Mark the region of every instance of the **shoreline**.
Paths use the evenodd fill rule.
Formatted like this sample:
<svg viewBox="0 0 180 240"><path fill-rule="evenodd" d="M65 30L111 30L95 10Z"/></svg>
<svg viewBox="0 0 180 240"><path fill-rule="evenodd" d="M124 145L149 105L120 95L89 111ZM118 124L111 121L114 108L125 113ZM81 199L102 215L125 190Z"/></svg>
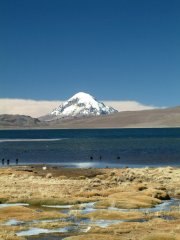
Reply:
<svg viewBox="0 0 180 240"><path fill-rule="evenodd" d="M180 165L174 164L170 165L168 164L160 165L151 164L153 165L133 164L129 164L119 163L115 161L110 163L111 162L102 162L96 161L92 162L88 161L70 162L57 162L59 163L51 162L52 163L44 162L40 162L36 163L32 162L33 163L27 162L18 162L18 164L16 164L14 159L14 163L10 162L10 164L9 165L5 164L4 165L0 164L0 169L12 168L16 169L21 168L23 169L28 168L36 169L36 168L40 169L44 167L44 166L50 169L56 169L58 172L58 169L67 169L71 170L72 169L76 171L76 170L81 169L82 171L91 170L115 170L134 169L142 169L140 170L147 169L151 170L155 169L166 168L180 169Z"/></svg>
<svg viewBox="0 0 180 240"><path fill-rule="evenodd" d="M3 127L1 128L0 126L0 131L7 130L93 130L110 129L128 129L179 129L180 127L179 125L175 126L155 126L151 125L153 126L146 126L142 127L138 126L126 127L93 127L95 128L89 127L85 128L79 127L71 127L73 128L67 127L57 127L59 126L51 127L22 127Z"/></svg>

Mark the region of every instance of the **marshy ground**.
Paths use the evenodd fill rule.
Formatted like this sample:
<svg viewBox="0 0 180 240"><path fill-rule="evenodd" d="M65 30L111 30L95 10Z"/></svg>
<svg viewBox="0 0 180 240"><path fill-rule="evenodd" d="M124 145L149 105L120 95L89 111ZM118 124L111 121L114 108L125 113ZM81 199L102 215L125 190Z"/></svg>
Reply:
<svg viewBox="0 0 180 240"><path fill-rule="evenodd" d="M168 239L176 240L180 239L180 201L172 199L180 199L180 169L171 167L151 168L94 169L71 169L52 166L33 165L31 166L13 166L0 169L0 239L14 240L23 239L50 239L87 240L92 239L114 240L118 239L127 240L164 240ZM21 234L24 231L30 231L35 228L36 233L41 229L42 234L32 237ZM30 205L19 205L1 205L4 203L24 203Z"/></svg>

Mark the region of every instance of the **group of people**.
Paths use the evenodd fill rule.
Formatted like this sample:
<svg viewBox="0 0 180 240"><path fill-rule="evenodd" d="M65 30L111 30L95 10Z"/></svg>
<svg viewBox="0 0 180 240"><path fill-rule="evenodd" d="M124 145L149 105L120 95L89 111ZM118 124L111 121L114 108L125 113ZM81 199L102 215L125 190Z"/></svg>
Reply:
<svg viewBox="0 0 180 240"><path fill-rule="evenodd" d="M93 160L93 156L90 156L90 160ZM100 161L102 158L101 154L99 157ZM117 157L118 161L120 158L119 154Z"/></svg>
<svg viewBox="0 0 180 240"><path fill-rule="evenodd" d="M5 161L4 157L2 160L2 165L5 165L5 162L8 166L10 164L10 160L8 159ZM15 161L16 163L17 166L19 162L19 159L17 157Z"/></svg>

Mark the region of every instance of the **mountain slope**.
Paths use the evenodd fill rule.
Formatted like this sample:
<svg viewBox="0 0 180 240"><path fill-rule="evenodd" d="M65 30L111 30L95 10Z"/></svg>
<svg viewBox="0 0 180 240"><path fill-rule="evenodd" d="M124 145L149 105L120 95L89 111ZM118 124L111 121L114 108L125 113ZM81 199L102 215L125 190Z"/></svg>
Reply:
<svg viewBox="0 0 180 240"><path fill-rule="evenodd" d="M148 128L159 127L163 128L170 127L180 127L180 106L175 108L159 109L138 111L120 112L108 115L93 116L86 118L73 118L65 119L63 118L44 122L27 116L17 115L0 115L0 128L3 129L34 128L50 129L50 128L54 129L73 128Z"/></svg>
<svg viewBox="0 0 180 240"><path fill-rule="evenodd" d="M113 113L118 112L118 111L111 107L106 106L105 104L96 100L95 98L88 94L83 92L79 92L72 97L50 113L47 117L48 118L41 118L44 120L48 120L65 118L84 117L95 116L112 114Z"/></svg>
<svg viewBox="0 0 180 240"><path fill-rule="evenodd" d="M55 121L49 122L49 125L54 128L135 128L166 127L180 127L180 106L175 108L160 109L148 110L138 111L120 112L109 115L99 116L87 118L68 119L66 120L60 119Z"/></svg>

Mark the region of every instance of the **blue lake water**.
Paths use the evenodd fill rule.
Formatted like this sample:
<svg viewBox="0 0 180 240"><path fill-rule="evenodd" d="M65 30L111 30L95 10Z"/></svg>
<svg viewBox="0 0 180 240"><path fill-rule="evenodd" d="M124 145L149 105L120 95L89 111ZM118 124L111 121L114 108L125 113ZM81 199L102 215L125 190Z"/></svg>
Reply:
<svg viewBox="0 0 180 240"><path fill-rule="evenodd" d="M80 129L73 130L69 129L61 130L0 130L0 164L3 157L5 160L9 159L11 164L15 164L15 159L19 158L19 164L46 163L66 166L83 167L120 167L127 166L131 167L158 166L164 166L168 165L175 166L180 166L180 128L163 128L157 129Z"/></svg>

